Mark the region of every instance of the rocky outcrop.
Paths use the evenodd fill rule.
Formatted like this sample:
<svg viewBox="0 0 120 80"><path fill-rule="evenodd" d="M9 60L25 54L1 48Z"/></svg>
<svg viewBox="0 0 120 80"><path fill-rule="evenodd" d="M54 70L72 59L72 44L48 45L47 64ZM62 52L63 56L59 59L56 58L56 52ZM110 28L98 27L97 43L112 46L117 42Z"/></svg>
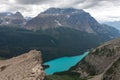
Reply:
<svg viewBox="0 0 120 80"><path fill-rule="evenodd" d="M17 57L12 58L7 60L1 60L0 63L0 80L43 80L45 75L44 71L43 70L42 63L41 54L40 52L35 50L31 50L30 52L24 54Z"/></svg>
<svg viewBox="0 0 120 80"><path fill-rule="evenodd" d="M87 77L88 78L92 78L89 80L119 80L120 74L120 62L119 64L120 60L120 38L118 39L116 39L103 44L104 45L102 45L91 51L89 55L86 57L79 63L74 67L73 66L72 71L74 71L80 73L80 76L83 78Z"/></svg>
<svg viewBox="0 0 120 80"><path fill-rule="evenodd" d="M110 70L109 68L107 72L106 70L106 72L103 76L103 79L106 80L119 80L120 78L120 57L110 68Z"/></svg>

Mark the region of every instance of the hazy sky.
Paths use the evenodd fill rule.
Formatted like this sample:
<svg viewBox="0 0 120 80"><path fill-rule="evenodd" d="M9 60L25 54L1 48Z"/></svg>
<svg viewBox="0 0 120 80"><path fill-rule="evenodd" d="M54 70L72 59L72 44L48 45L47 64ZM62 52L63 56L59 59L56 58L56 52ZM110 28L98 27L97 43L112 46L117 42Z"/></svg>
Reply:
<svg viewBox="0 0 120 80"><path fill-rule="evenodd" d="M61 8L72 7L80 9L83 9L88 12L99 21L103 22L104 21L116 21L120 20L120 0L0 0L0 12L14 12L19 11L25 16L33 16L31 17L35 16L41 12L45 10L50 7L59 7Z"/></svg>

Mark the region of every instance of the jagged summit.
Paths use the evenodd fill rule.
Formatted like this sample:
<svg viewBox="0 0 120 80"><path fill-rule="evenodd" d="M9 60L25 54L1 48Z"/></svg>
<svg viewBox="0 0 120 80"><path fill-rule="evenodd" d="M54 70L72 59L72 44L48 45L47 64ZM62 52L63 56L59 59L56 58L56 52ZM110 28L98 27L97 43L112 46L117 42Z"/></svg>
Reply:
<svg viewBox="0 0 120 80"><path fill-rule="evenodd" d="M21 26L25 25L26 21L23 16L20 12L13 13L9 12L2 12L4 13L0 13L0 25L10 25L8 26L12 25L11 26L17 25L21 25Z"/></svg>
<svg viewBox="0 0 120 80"><path fill-rule="evenodd" d="M85 13L85 11L81 9L69 8L50 8L45 11L40 14L65 14L78 13Z"/></svg>
<svg viewBox="0 0 120 80"><path fill-rule="evenodd" d="M1 60L0 63L0 80L43 80L45 75L42 67L42 63L41 54L40 52L35 50L31 50L30 52L24 54L17 57L12 58L7 60Z"/></svg>
<svg viewBox="0 0 120 80"><path fill-rule="evenodd" d="M95 32L92 27L97 25L98 26L99 24L91 15L83 10L79 9L69 8L50 8L45 11L41 13L37 16L29 21L27 23L25 27L26 28L32 30L30 29L36 30L43 29L54 28L62 26L62 27L66 27L76 29L82 31L88 32L89 33L93 33Z"/></svg>
<svg viewBox="0 0 120 80"><path fill-rule="evenodd" d="M101 23L98 23L96 19L92 17L89 13L84 11L85 10L70 8L50 8L45 11L39 14L39 15L32 19L28 21L26 25L24 27L27 29L36 31L41 29L45 30L46 29L51 29L61 27L65 27L70 28L84 32L98 34L102 34L107 35L111 38L114 38L114 34L113 36L114 33L116 36L117 32L119 36L119 31L109 26L100 24ZM112 36L111 34L112 32Z"/></svg>
<svg viewBox="0 0 120 80"><path fill-rule="evenodd" d="M23 15L19 12L17 11L13 16L16 18L20 19L24 19Z"/></svg>

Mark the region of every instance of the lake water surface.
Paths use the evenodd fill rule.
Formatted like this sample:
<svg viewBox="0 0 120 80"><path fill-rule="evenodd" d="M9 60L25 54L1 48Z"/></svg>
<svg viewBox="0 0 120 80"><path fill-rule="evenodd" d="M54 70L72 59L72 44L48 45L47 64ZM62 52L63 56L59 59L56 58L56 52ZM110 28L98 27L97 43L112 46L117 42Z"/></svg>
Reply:
<svg viewBox="0 0 120 80"><path fill-rule="evenodd" d="M45 65L49 65L50 67L46 69L45 70L46 74L48 75L52 74L56 72L66 71L67 70L78 63L80 61L86 56L90 53L89 52L85 52L84 54L76 56L68 57L64 57L53 60L49 61L43 64Z"/></svg>

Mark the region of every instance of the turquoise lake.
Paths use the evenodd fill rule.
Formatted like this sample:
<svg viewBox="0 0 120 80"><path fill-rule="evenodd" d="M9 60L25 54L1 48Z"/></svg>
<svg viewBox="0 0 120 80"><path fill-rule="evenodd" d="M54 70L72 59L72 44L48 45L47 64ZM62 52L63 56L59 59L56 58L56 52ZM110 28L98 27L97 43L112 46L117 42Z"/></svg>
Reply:
<svg viewBox="0 0 120 80"><path fill-rule="evenodd" d="M49 65L50 67L46 69L45 68L45 73L48 75L52 74L56 72L66 71L67 70L78 63L80 61L86 56L90 53L89 52L85 52L84 54L76 56L68 57L64 57L53 60L49 61L43 64L45 65Z"/></svg>

